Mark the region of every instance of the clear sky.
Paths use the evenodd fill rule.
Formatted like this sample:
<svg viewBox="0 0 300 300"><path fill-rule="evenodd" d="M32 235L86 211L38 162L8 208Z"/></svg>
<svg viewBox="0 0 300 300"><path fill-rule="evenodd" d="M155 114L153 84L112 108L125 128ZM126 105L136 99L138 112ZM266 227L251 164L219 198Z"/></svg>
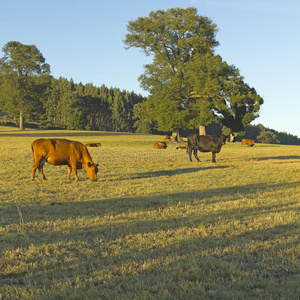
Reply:
<svg viewBox="0 0 300 300"><path fill-rule="evenodd" d="M300 0L158 0L115 0L0 0L0 48L10 41L18 41L24 44L35 44L51 67L52 75L56 78L61 76L69 79L73 78L74 82L92 83L96 86L106 85L147 95L139 86L138 76L143 73L143 67L150 59L136 49L124 50L123 40L127 31L126 26L129 20L134 20L141 16L147 16L152 10L194 6L198 9L198 14L211 18L219 29L216 38L220 44L215 51L226 61L238 67L246 82L262 96L265 102L261 109L260 117L253 124L262 123L264 126L300 137L300 103L299 88L300 52ZM4 52L0 52L1 58Z"/></svg>

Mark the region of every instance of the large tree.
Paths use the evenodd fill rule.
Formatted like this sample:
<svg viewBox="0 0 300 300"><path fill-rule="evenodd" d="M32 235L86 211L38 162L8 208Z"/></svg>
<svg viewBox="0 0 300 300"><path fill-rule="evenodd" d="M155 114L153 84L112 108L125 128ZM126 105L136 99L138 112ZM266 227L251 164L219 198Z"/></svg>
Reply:
<svg viewBox="0 0 300 300"><path fill-rule="evenodd" d="M11 41L6 44L3 48L4 55L0 60L0 97L1 109L14 117L20 116L20 129L24 129L24 118L38 116L43 112L43 97L47 87L51 85L50 66L45 61L45 59L35 45L25 45L19 42Z"/></svg>
<svg viewBox="0 0 300 300"><path fill-rule="evenodd" d="M127 48L134 47L140 48L147 55L153 55L153 62L145 66L145 72L139 78L142 87L150 93L147 101L141 105L137 111L140 114L148 114L142 118L148 122L152 119L157 121L159 130L178 132L181 127L189 128L199 126L200 134L205 134L205 127L213 121L219 121L233 132L243 131L246 125L257 117L263 100L254 89L245 84L236 67L228 64L218 55L214 55L214 49L218 44L215 38L217 27L210 19L197 15L197 10L193 8L182 9L176 8L165 11L160 10L150 13L148 17L130 21L127 28L129 32L124 41Z"/></svg>
<svg viewBox="0 0 300 300"><path fill-rule="evenodd" d="M197 15L197 10L194 8L183 9L179 8L174 8L166 11L162 10L151 12L148 17L143 18L141 17L134 21L130 21L127 27L129 33L126 36L124 42L127 48L136 47L142 49L146 55L153 55L153 63L145 65L145 73L138 78L142 87L150 93L146 104L150 115L158 121L159 130L178 132L180 128L189 126L191 118L191 111L189 107L189 99L193 94L193 88L188 82L190 63L191 60L200 59L208 54L213 52L218 43L215 38L217 27L209 18Z"/></svg>

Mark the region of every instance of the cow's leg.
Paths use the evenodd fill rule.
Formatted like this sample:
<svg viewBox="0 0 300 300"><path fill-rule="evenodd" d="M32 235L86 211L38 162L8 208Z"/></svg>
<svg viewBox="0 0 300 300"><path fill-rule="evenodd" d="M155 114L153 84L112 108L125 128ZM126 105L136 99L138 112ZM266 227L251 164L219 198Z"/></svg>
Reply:
<svg viewBox="0 0 300 300"><path fill-rule="evenodd" d="M187 149L187 153L189 154L189 159L191 163L192 161L192 150L191 149Z"/></svg>
<svg viewBox="0 0 300 300"><path fill-rule="evenodd" d="M32 178L30 179L34 180L35 178L35 174L36 170L39 166L39 161L35 161L32 168Z"/></svg>
<svg viewBox="0 0 300 300"><path fill-rule="evenodd" d="M43 180L47 180L44 174L43 169L44 163L42 162L41 161L38 167L38 168Z"/></svg>
<svg viewBox="0 0 300 300"><path fill-rule="evenodd" d="M68 175L67 179L70 180L70 177L72 169L69 165L68 168Z"/></svg>
<svg viewBox="0 0 300 300"><path fill-rule="evenodd" d="M43 167L44 161L43 163L43 158L39 158L41 159L35 159L35 161L32 168L32 178L30 179L34 180L35 179L35 175L36 169L39 169L40 174L41 172L42 178L46 180L46 178L43 172Z"/></svg>
<svg viewBox="0 0 300 300"><path fill-rule="evenodd" d="M199 160L197 153L197 149L195 149L193 155L194 153L194 156L198 162L200 162L200 158Z"/></svg>
<svg viewBox="0 0 300 300"><path fill-rule="evenodd" d="M215 163L216 163L215 157L216 159L216 153L214 152L212 152L212 162Z"/></svg>
<svg viewBox="0 0 300 300"><path fill-rule="evenodd" d="M77 166L76 165L72 165L71 167L75 175L77 181L79 181L80 180L77 174Z"/></svg>

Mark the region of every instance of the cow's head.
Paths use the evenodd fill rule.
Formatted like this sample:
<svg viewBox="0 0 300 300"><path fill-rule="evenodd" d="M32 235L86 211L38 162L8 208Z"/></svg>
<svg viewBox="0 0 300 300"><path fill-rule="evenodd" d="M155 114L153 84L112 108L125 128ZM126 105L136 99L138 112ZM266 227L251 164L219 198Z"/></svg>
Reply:
<svg viewBox="0 0 300 300"><path fill-rule="evenodd" d="M220 137L221 145L225 145L226 141L226 139L229 137L224 135L225 134L221 134Z"/></svg>
<svg viewBox="0 0 300 300"><path fill-rule="evenodd" d="M99 164L96 164L88 162L88 167L86 169L87 173L89 177L92 181L97 181L98 165Z"/></svg>

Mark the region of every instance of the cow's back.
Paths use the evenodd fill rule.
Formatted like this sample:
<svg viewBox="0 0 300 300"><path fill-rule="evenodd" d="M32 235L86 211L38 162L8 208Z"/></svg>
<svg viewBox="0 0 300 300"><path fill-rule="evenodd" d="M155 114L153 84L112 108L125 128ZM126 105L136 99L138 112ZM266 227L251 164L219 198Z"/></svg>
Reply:
<svg viewBox="0 0 300 300"><path fill-rule="evenodd" d="M219 152L223 144L222 137L217 135L202 135L192 134L188 136L188 148L192 150L199 150L202 152L207 152L214 151Z"/></svg>
<svg viewBox="0 0 300 300"><path fill-rule="evenodd" d="M32 147L34 154L38 156L42 156L47 159L48 162L52 164L67 164L71 160L79 160L82 155L82 147L85 147L81 143L64 139L38 139L32 143Z"/></svg>
<svg viewBox="0 0 300 300"><path fill-rule="evenodd" d="M199 150L203 152L210 151L213 138L212 136L208 135L201 135L193 134L188 136L188 148L190 148L192 150Z"/></svg>

